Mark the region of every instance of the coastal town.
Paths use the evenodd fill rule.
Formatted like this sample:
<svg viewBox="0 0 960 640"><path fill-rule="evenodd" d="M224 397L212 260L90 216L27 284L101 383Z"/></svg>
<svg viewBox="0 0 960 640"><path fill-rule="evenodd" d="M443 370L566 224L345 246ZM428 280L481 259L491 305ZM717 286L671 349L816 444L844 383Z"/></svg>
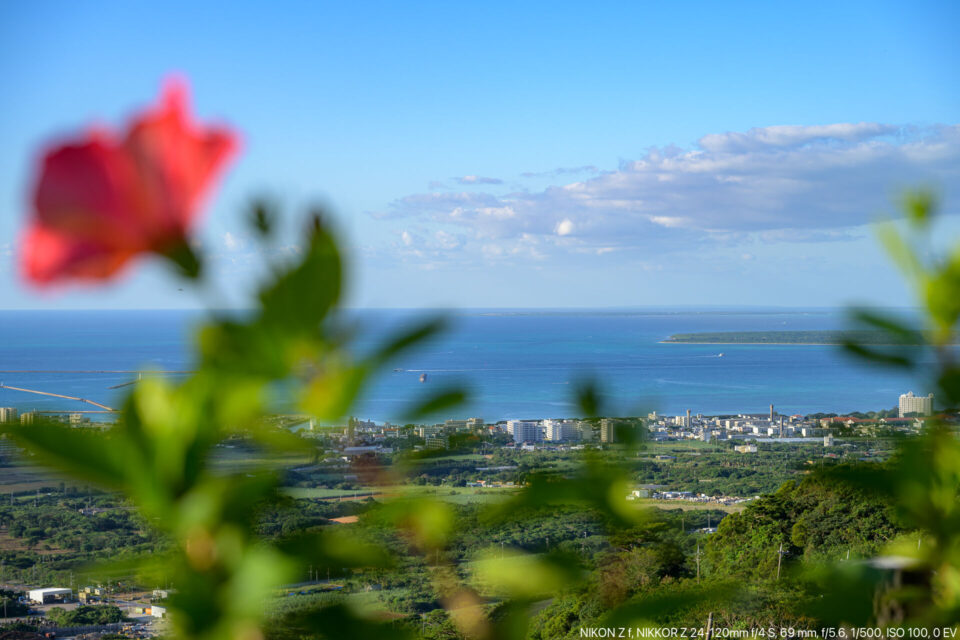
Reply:
<svg viewBox="0 0 960 640"><path fill-rule="evenodd" d="M318 435L343 434L339 439L344 457L376 453L393 453L398 441L412 437L420 439L423 443L411 445L416 450L447 450L458 436L488 437L491 444L495 442L501 447L527 451L581 448L585 445L599 445L638 440L657 442L695 440L707 443L731 443L738 453L752 453L765 443L784 444L822 443L830 447L837 432L850 431L873 435L878 429L901 434L917 433L933 414L933 395L917 396L909 392L900 396L897 409L866 414L841 415L835 414L783 415L771 404L768 412L709 416L687 410L684 415L668 416L652 412L641 418L601 418L594 420L557 419L517 419L486 423L482 418L452 419L430 425L401 425L352 418L344 427L322 427L312 420L295 421L297 427ZM951 416L937 416L949 420Z"/></svg>
<svg viewBox="0 0 960 640"><path fill-rule="evenodd" d="M885 437L902 437L921 432L925 421L935 416L933 395L919 396L910 392L900 395L896 409L847 415L779 413L773 404L763 413L708 415L688 411L676 416L652 412L642 417L578 419L517 419L488 422L479 417L447 420L441 423L403 425L352 418L341 426L324 426L302 415L274 415L272 424L314 442L321 455L311 463L292 466L286 473L291 483L290 495L334 510L325 519L326 526L343 527L357 523L356 509L420 485L446 491L459 500L485 501L505 499L523 487L527 472L558 467L569 457L589 449L618 451L641 470L623 499L626 504L678 511L682 530L689 536L712 536L724 515L737 512L759 499L764 491L742 483L719 485L693 471L701 458L739 470L767 465L762 460L788 458L810 465L816 461L882 461L890 451L880 444ZM5 579L0 587L15 611L9 612L5 624L23 623L50 637L151 637L164 634L169 589L136 589L116 581L76 587L70 582L30 581L22 571L16 580ZM0 409L0 422L31 425L51 419L78 429L108 430L111 423L91 422L86 413L40 413L4 407ZM409 479L407 487L383 487L370 480L370 469L397 460L399 456L421 461L425 473ZM343 588L343 581L311 574L308 580L277 592L276 598L305 598ZM65 504L66 490L18 494L11 488L10 503L20 509L47 504ZM84 519L109 518L124 506L89 504L75 510ZM241 440L222 443L219 450L225 462L238 459L246 446ZM5 438L0 443L0 456L11 461L21 452ZM5 536L18 535L19 529L7 524L0 533ZM956 422L956 416L938 415L940 421Z"/></svg>

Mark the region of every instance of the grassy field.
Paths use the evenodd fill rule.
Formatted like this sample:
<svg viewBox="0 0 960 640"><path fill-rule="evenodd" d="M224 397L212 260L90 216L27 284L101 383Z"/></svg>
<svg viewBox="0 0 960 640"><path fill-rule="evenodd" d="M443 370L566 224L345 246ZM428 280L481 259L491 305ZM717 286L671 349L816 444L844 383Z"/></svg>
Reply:
<svg viewBox="0 0 960 640"><path fill-rule="evenodd" d="M440 461L461 461L484 462L488 460L484 454L455 454L454 455L438 456L433 456L425 457L419 460L425 463Z"/></svg>
<svg viewBox="0 0 960 640"><path fill-rule="evenodd" d="M293 452L287 453L273 452L267 453L255 452L242 448L228 445L216 448L213 458L216 467L226 471L244 471L252 468L265 467L273 468L284 467L293 467L310 465L315 461L312 453Z"/></svg>
<svg viewBox="0 0 960 640"><path fill-rule="evenodd" d="M24 463L16 463L11 465L0 467L0 495L13 493L34 492L40 489L48 488L59 489L61 482L66 487L73 486L80 487L81 484L42 468Z"/></svg>
<svg viewBox="0 0 960 640"><path fill-rule="evenodd" d="M651 507L663 510L679 509L683 511L693 511L716 510L728 513L735 513L743 511L746 507L746 504L724 505L713 503L700 503L677 500L665 500L641 499L634 500L635 504L642 507Z"/></svg>
<svg viewBox="0 0 960 640"><path fill-rule="evenodd" d="M391 497L433 497L442 501L458 504L470 504L492 502L502 500L511 495L516 489L502 488L503 489L464 487L456 488L413 485L391 485L393 486L363 487L357 490L344 490L320 488L287 487L282 490L288 496L299 499L353 499L355 494L359 500L371 496L377 499L385 499Z"/></svg>
<svg viewBox="0 0 960 640"><path fill-rule="evenodd" d="M286 487L281 490L284 494L297 499L329 499L342 498L367 497L371 495L381 495L385 490L381 487L365 487L355 490L350 490L303 487Z"/></svg>
<svg viewBox="0 0 960 640"><path fill-rule="evenodd" d="M678 441L655 442L646 442L644 450L640 453L663 454L709 451L716 451L718 449L718 444L705 442L698 440L676 440ZM721 451L724 447L719 447Z"/></svg>
<svg viewBox="0 0 960 640"><path fill-rule="evenodd" d="M464 487L453 488L449 487L434 487L414 485L399 485L384 492L393 495L403 495L409 497L432 497L442 501L458 504L467 504L490 503L504 500L514 494L517 489L507 488L486 488Z"/></svg>

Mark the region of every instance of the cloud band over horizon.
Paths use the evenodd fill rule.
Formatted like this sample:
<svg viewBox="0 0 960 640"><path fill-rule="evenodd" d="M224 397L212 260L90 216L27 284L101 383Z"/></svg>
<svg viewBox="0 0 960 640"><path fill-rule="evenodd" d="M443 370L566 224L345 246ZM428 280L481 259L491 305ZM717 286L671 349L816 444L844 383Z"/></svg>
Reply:
<svg viewBox="0 0 960 640"><path fill-rule="evenodd" d="M728 244L750 233L773 239L821 240L844 239L848 230L874 221L881 212L894 212L893 198L905 188L932 186L944 195L945 214L959 211L953 199L960 191L960 125L904 126L876 123L839 123L813 126L775 126L703 136L691 150L678 147L650 148L641 157L590 178L533 191L522 189L497 193L489 188L500 183L491 180L462 183L487 188L413 194L393 201L386 211L374 215L404 225L396 232L406 234L396 247L402 256L440 259L453 250L462 258L471 252L479 258L528 255L535 258L555 253L598 255L637 249L665 252L682 247L720 241Z"/></svg>

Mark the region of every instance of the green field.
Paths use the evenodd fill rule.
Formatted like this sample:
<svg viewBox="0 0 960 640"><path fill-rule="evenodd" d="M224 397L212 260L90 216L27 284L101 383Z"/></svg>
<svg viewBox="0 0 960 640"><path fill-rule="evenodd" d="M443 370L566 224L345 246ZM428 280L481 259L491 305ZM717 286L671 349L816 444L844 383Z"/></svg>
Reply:
<svg viewBox="0 0 960 640"><path fill-rule="evenodd" d="M634 501L635 504L641 507L652 507L657 509L666 510L679 509L683 511L706 511L711 510L722 511L726 513L736 513L744 510L747 503L732 505L725 505L713 503L701 503L678 500L658 500L641 498Z"/></svg>
<svg viewBox="0 0 960 640"><path fill-rule="evenodd" d="M429 496L447 502L458 504L471 504L493 502L505 499L516 490L508 488L442 487L425 487L414 485L397 485L382 487L363 487L356 490L347 490L320 488L288 487L282 490L284 494L296 499L353 499L355 495L359 500L371 496L377 499L383 499L387 497L420 497Z"/></svg>
<svg viewBox="0 0 960 640"><path fill-rule="evenodd" d="M342 498L364 497L367 495L383 493L383 488L377 487L363 487L355 490L333 489L318 487L285 487L281 491L286 495L296 499L321 499Z"/></svg>
<svg viewBox="0 0 960 640"><path fill-rule="evenodd" d="M424 487L409 485L402 485L394 488L392 492L400 493L409 497L422 497L426 496L433 497L439 500L456 504L478 504L496 502L506 499L515 493L516 489L510 488L482 488L468 487L464 488L436 487Z"/></svg>

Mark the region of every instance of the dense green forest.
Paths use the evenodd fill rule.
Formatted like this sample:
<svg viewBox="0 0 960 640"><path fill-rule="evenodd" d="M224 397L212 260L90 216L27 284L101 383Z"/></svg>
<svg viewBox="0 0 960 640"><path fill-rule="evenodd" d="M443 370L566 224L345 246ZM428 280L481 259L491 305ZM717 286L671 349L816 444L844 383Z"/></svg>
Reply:
<svg viewBox="0 0 960 640"><path fill-rule="evenodd" d="M818 598L805 571L822 561L848 558L855 563L876 553L885 542L904 533L889 504L865 492L835 485L815 474L783 485L780 489L753 502L740 513L654 510L636 527L618 528L597 512L570 506L521 513L493 528L485 524L484 507L474 504L456 508L457 532L450 544L449 567L469 582L479 553L491 548L507 557L519 552L573 558L583 578L574 588L539 597L530 606L528 637L540 640L580 637L580 628L606 625L613 609L637 611L652 625L703 627L708 609L716 623L735 630L777 625L813 630L823 623L815 614ZM296 620L314 607L338 603L378 611L425 638L463 638L449 612L440 607L444 596L435 579L441 567L423 558L408 557L392 570L353 572L335 580L336 590L327 585L283 594L272 608L272 638L300 637ZM399 553L409 544L388 527L379 525L378 506L371 501L356 528L356 535ZM503 613L501 597L480 585L481 609L493 620ZM700 531L711 520L720 525L716 535ZM783 544L782 576L777 577L778 551Z"/></svg>

